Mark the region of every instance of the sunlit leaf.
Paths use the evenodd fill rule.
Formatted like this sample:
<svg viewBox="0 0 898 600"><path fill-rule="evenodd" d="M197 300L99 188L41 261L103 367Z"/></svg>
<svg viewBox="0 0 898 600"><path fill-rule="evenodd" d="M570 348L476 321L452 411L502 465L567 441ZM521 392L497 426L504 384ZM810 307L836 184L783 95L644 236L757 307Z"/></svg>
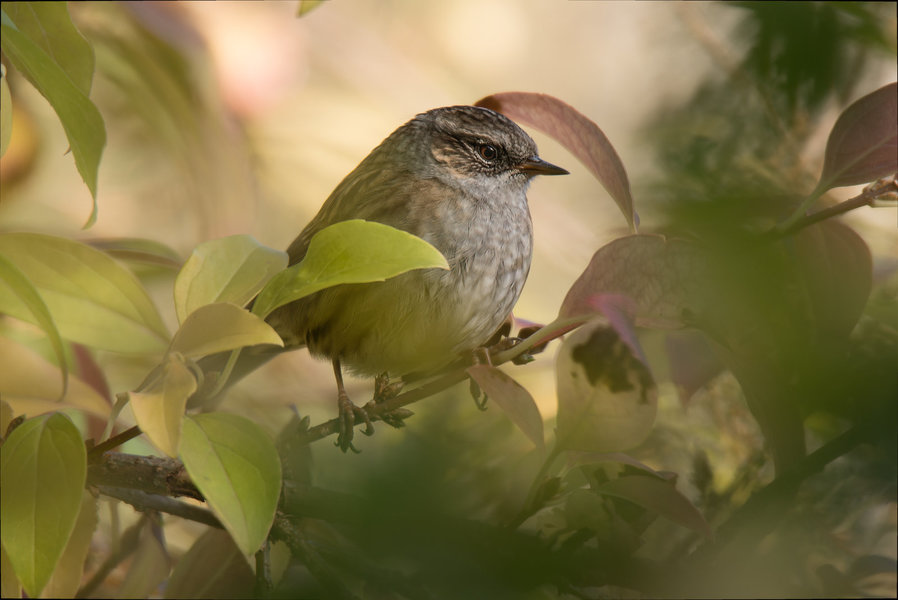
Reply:
<svg viewBox="0 0 898 600"><path fill-rule="evenodd" d="M113 258L126 262L133 266L138 265L160 267L168 269L180 269L183 262L173 249L158 241L141 238L106 238L86 240L89 245L102 251Z"/></svg>
<svg viewBox="0 0 898 600"><path fill-rule="evenodd" d="M81 504L75 526L67 544L50 580L43 591L44 598L75 598L84 574L85 562L98 521L98 515L97 511L98 499L88 491L83 490Z"/></svg>
<svg viewBox="0 0 898 600"><path fill-rule="evenodd" d="M4 492L0 496L0 537L22 586L30 597L37 597L48 581L71 535L79 513L86 474L86 451L79 432L67 417L59 413L30 419L15 429L0 449L0 486Z"/></svg>
<svg viewBox="0 0 898 600"><path fill-rule="evenodd" d="M640 444L650 433L657 411L657 390L646 365L633 355L632 350L620 338L613 328L597 321L582 327L567 337L558 355L556 370L558 403L557 424L558 443L562 448L596 452L611 452L624 450Z"/></svg>
<svg viewBox="0 0 898 600"><path fill-rule="evenodd" d="M861 98L844 110L834 125L827 143L823 170L817 188L820 192L835 187L867 183L898 171L898 83L891 83Z"/></svg>
<svg viewBox="0 0 898 600"><path fill-rule="evenodd" d="M520 92L496 93L478 101L476 105L497 111L520 123L531 126L547 134L560 143L579 159L593 174L605 188L621 210L634 232L639 221L633 205L628 177L622 162L611 143L599 127L591 120L569 105L554 97L543 94Z"/></svg>
<svg viewBox="0 0 898 600"><path fill-rule="evenodd" d="M177 456L180 443L183 417L188 399L197 389L197 380L184 364L174 356L169 356L160 381L149 390L129 393L130 403L138 425L156 447L172 458Z"/></svg>
<svg viewBox="0 0 898 600"><path fill-rule="evenodd" d="M516 381L499 369L488 365L475 365L468 368L467 372L487 396L507 413L516 426L541 450L544 446L544 432L543 421L536 403L528 391Z"/></svg>
<svg viewBox="0 0 898 600"><path fill-rule="evenodd" d="M225 303L216 303L203 306L192 312L176 333L172 341L170 352L178 352L188 357L195 358L224 351L257 344L271 344L283 346L283 342L279 335L262 319L237 305Z"/></svg>
<svg viewBox="0 0 898 600"><path fill-rule="evenodd" d="M0 252L24 274L38 291L46 304L62 337L94 348L131 353L157 352L166 349L168 333L152 301L134 275L114 260L94 248L68 239L32 233L0 233ZM9 287L0 283L0 311L30 322L36 321L30 310Z"/></svg>
<svg viewBox="0 0 898 600"><path fill-rule="evenodd" d="M37 45L56 63L83 94L89 95L94 71L94 55L92 47L74 25L69 15L66 2L8 2L2 7L18 29Z"/></svg>
<svg viewBox="0 0 898 600"><path fill-rule="evenodd" d="M709 526L702 515L692 503L669 482L650 476L634 475L620 477L609 481L599 486L597 491L602 494L622 498L645 508L651 510L673 522L701 533L710 538L712 534Z"/></svg>
<svg viewBox="0 0 898 600"><path fill-rule="evenodd" d="M110 415L110 405L106 398L76 376L70 376L65 395L60 399L62 386L59 367L53 364L37 352L4 336L0 336L0 362L2 373L0 380L0 396L13 407L16 413L33 416L70 407L85 411L104 419Z"/></svg>
<svg viewBox="0 0 898 600"><path fill-rule="evenodd" d="M204 305L219 302L229 302L242 307L256 295L274 275L286 268L288 260L286 253L263 246L249 235L235 235L199 244L179 273L174 286L175 305L179 320L182 324L191 312Z"/></svg>
<svg viewBox="0 0 898 600"><path fill-rule="evenodd" d="M222 598L253 598L254 575L241 551L227 532L211 528L198 538L191 548L178 561L165 588L165 598L215 599Z"/></svg>
<svg viewBox="0 0 898 600"><path fill-rule="evenodd" d="M662 236L637 234L619 238L602 247L595 253L586 269L569 290L563 302L559 316L570 317L597 313L596 301L603 295L620 295L630 299L633 319L637 325L646 327L675 328L691 324L691 320L705 312L704 307L709 300L705 284L707 276L696 248L684 240L667 239Z"/></svg>
<svg viewBox="0 0 898 600"><path fill-rule="evenodd" d="M58 116L67 136L77 168L90 191L94 201L87 227L96 220L97 208L96 204L97 180L100 159L106 142L105 126L101 115L87 95L71 80L63 69L39 46L15 26L4 11L2 15L0 46L8 59L38 90L48 101Z"/></svg>
<svg viewBox="0 0 898 600"><path fill-rule="evenodd" d="M359 220L349 220L326 227L314 236L302 261L275 276L262 291L253 306L253 313L265 317L278 307L326 288L343 284L382 281L414 269L431 268L449 269L446 259L433 246L412 234L378 223Z"/></svg>
<svg viewBox="0 0 898 600"><path fill-rule="evenodd" d="M4 282L9 289L26 307L32 315L35 323L46 335L51 345L58 364L62 383L61 396L65 395L68 384L68 366L66 362L63 342L50 313L39 293L25 275L13 264L0 253L0 283L1 287Z"/></svg>
<svg viewBox="0 0 898 600"><path fill-rule="evenodd" d="M180 455L191 478L243 553L248 556L258 550L267 535L273 521L281 486L281 470L277 452L271 439L255 423L235 415L220 413L208 413L184 419Z"/></svg>

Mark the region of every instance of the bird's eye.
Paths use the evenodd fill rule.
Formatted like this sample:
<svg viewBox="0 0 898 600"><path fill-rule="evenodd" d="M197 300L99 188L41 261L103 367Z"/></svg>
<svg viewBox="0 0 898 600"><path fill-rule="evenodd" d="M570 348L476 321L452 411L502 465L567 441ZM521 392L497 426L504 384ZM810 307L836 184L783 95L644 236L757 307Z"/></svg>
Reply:
<svg viewBox="0 0 898 600"><path fill-rule="evenodd" d="M498 158L498 151L496 147L490 144L482 144L478 146L478 152L481 158L488 162L492 162Z"/></svg>

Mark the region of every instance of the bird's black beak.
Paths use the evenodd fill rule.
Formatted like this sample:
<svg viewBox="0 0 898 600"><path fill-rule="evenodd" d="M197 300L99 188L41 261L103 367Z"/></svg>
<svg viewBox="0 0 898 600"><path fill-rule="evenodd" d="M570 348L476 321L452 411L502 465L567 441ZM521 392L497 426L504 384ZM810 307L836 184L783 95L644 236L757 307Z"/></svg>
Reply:
<svg viewBox="0 0 898 600"><path fill-rule="evenodd" d="M569 174L568 171L543 160L536 155L526 159L516 166L519 170L531 176L540 175L560 175Z"/></svg>

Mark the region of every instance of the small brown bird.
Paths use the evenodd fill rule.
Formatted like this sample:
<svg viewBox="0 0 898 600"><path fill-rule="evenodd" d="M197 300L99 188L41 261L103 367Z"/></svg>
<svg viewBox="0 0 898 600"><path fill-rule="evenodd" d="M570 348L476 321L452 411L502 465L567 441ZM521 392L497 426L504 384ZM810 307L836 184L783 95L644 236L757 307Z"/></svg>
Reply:
<svg viewBox="0 0 898 600"><path fill-rule="evenodd" d="M373 376L386 372L397 375L434 369L478 348L492 336L510 313L521 292L530 268L533 239L526 192L534 175L560 175L568 172L539 158L534 141L515 123L493 110L470 106L454 106L421 113L386 138L338 185L317 214L289 247L290 265L303 260L313 234L332 224L353 218L374 221L412 233L433 245L444 255L451 269L418 269L383 282L335 286L277 309L268 319L288 347L307 346L313 355L331 359L337 382L341 427L337 444L345 451L350 448L356 417L367 420L367 414L350 401L343 387L342 366L356 373Z"/></svg>

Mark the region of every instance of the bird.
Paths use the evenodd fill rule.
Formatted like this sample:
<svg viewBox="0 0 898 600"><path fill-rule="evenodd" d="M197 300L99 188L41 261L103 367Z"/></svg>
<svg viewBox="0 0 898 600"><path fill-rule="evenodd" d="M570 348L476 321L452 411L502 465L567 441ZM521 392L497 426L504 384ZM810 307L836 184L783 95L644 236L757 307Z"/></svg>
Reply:
<svg viewBox="0 0 898 600"><path fill-rule="evenodd" d="M508 117L487 108L460 105L433 109L419 114L393 132L338 184L319 210L288 248L289 265L303 260L313 236L329 225L352 219L373 221L406 231L430 243L445 256L449 269L417 269L381 282L333 286L279 308L266 319L284 341L285 348L307 347L312 355L331 360L335 374L340 425L337 444L344 452L352 448L353 430L360 418L371 428L367 413L348 398L343 382L343 369L361 376L400 375L435 370L482 346L503 325L520 295L530 269L533 247L532 224L526 194L531 180L538 175L561 175L569 172L540 158L534 140Z"/></svg>

